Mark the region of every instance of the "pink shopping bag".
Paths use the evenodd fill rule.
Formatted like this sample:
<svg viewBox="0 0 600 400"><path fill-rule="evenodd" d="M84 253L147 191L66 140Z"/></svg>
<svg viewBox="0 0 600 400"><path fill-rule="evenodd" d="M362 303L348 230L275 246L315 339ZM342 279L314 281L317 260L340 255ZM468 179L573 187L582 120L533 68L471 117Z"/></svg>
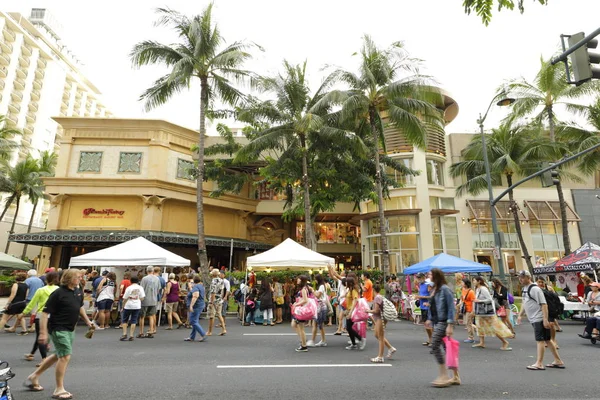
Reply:
<svg viewBox="0 0 600 400"><path fill-rule="evenodd" d="M352 326L352 328L362 339L366 338L366 322L364 321L360 321L358 322L354 322Z"/></svg>
<svg viewBox="0 0 600 400"><path fill-rule="evenodd" d="M456 340L450 337L444 337L443 340L446 346L446 364L448 368L453 369L458 369L459 365L459 355L460 343Z"/></svg>

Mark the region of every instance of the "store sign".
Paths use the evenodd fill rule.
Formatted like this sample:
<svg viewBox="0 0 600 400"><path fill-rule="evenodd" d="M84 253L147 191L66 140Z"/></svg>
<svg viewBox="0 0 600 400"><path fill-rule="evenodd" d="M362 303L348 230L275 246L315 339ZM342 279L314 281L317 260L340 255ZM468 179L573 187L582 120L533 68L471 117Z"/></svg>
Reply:
<svg viewBox="0 0 600 400"><path fill-rule="evenodd" d="M89 208L85 208L83 211L83 218L98 218L109 219L122 218L125 212L124 210L120 210L108 208L102 209Z"/></svg>

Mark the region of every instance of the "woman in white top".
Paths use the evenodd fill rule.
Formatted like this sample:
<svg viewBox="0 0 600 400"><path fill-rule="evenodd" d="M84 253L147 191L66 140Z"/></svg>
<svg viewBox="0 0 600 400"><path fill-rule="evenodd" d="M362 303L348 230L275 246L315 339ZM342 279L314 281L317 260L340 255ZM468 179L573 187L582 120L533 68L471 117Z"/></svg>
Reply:
<svg viewBox="0 0 600 400"><path fill-rule="evenodd" d="M326 303L328 300L324 280L322 275L319 274L314 277L317 283L317 290L314 294L318 302L317 317L312 326L312 340L307 341L307 347L326 347L327 345L324 326L327 316L328 309ZM321 340L315 344L315 341L317 333L317 329L319 329L321 334Z"/></svg>
<svg viewBox="0 0 600 400"><path fill-rule="evenodd" d="M592 282L590 285L591 291L587 294L585 302L589 305L590 309L590 314L594 314L596 312L600 311L600 283Z"/></svg>
<svg viewBox="0 0 600 400"><path fill-rule="evenodd" d="M104 329L109 328L110 315L115 298L115 284L116 276L114 272L110 272L103 279L98 286L96 303L98 308L98 329Z"/></svg>
<svg viewBox="0 0 600 400"><path fill-rule="evenodd" d="M485 348L485 336L496 336L502 343L501 350L508 351L512 350L506 338L512 337L512 333L508 328L496 315L496 308L486 282L480 275L473 279L473 285L476 289L476 297L474 301L476 326L480 341L479 343L471 346L475 348Z"/></svg>
<svg viewBox="0 0 600 400"><path fill-rule="evenodd" d="M346 332L345 326L345 322L344 313L345 309L342 307L342 303L345 298L347 293L347 289L345 281L345 273L346 272L342 271L338 274L333 268L330 268L330 277L338 280L337 291L338 306L337 307L337 314L338 324L337 329L334 335L341 335Z"/></svg>

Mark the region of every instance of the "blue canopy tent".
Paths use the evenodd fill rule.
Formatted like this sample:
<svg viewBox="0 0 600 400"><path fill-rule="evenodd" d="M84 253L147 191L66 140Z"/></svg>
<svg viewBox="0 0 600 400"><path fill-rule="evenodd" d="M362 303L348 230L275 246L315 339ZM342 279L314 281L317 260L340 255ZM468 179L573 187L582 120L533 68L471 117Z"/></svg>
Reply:
<svg viewBox="0 0 600 400"><path fill-rule="evenodd" d="M478 263L460 258L445 253L441 253L404 269L402 274L409 275L428 272L434 268L438 268L445 273L473 273L492 272L491 267L487 265Z"/></svg>

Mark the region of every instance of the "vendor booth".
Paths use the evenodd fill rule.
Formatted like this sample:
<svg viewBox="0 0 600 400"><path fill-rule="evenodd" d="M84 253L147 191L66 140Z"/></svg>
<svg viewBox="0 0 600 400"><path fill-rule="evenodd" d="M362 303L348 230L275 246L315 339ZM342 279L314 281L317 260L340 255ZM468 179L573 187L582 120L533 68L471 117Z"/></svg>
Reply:
<svg viewBox="0 0 600 400"><path fill-rule="evenodd" d="M446 274L455 273L479 273L492 272L492 268L488 265L482 264L472 261L467 260L443 253L441 253L404 269L403 273L406 275L410 275L429 272L432 268L437 268Z"/></svg>
<svg viewBox="0 0 600 400"><path fill-rule="evenodd" d="M575 250L570 254L552 263L542 267L535 267L533 272L537 275L542 274L551 274L567 272L596 271L600 266L600 246L590 242L587 242L579 248Z"/></svg>
<svg viewBox="0 0 600 400"><path fill-rule="evenodd" d="M32 264L6 254L0 252L0 269L28 270L32 268Z"/></svg>

